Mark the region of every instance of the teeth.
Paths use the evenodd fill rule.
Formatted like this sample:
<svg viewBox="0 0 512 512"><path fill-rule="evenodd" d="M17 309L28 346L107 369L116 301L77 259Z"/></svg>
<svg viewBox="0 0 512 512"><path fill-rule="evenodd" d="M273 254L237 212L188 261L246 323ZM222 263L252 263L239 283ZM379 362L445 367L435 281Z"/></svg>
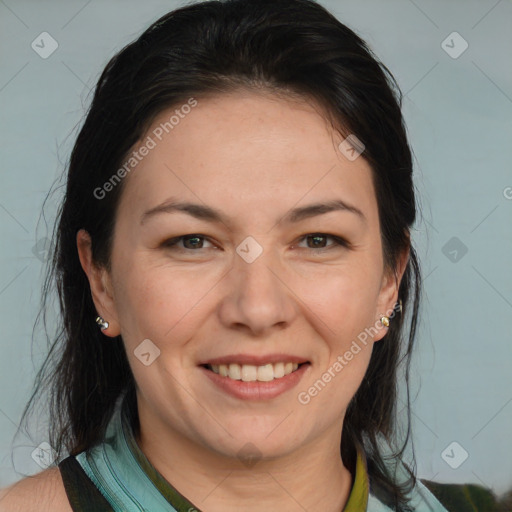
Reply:
<svg viewBox="0 0 512 512"><path fill-rule="evenodd" d="M223 364L217 365L209 365L210 370L222 376L230 378L234 380L241 380L245 382L252 382L256 381L267 382L288 375L298 369L299 363L283 362L272 364L267 364L262 366L248 365L241 365L234 363L227 365Z"/></svg>
<svg viewBox="0 0 512 512"><path fill-rule="evenodd" d="M228 370L228 374L226 375L230 378L237 380L241 380L241 369L240 365L236 364L230 364Z"/></svg>
<svg viewBox="0 0 512 512"><path fill-rule="evenodd" d="M241 377L242 381L247 382L252 382L257 380L258 376L258 367L251 365L245 365L241 366ZM231 370L230 373L231 375Z"/></svg>
<svg viewBox="0 0 512 512"><path fill-rule="evenodd" d="M277 363L273 365L273 370L274 378L280 378L284 376L285 374L285 367L284 363Z"/></svg>
<svg viewBox="0 0 512 512"><path fill-rule="evenodd" d="M268 364L263 366L259 366L257 369L257 380L265 382L266 381L270 381L274 379L274 369L272 364Z"/></svg>

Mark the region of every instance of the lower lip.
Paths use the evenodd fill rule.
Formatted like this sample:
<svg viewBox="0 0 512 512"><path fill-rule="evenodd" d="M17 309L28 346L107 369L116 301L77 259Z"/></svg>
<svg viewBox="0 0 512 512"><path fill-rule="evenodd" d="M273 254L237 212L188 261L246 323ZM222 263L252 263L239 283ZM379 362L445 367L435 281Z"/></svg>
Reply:
<svg viewBox="0 0 512 512"><path fill-rule="evenodd" d="M305 363L300 366L297 370L283 377L266 382L255 381L251 382L245 382L241 380L235 380L228 377L224 377L202 366L199 367L212 382L222 390L231 395L237 398L247 400L266 400L274 398L291 389L297 385L311 364Z"/></svg>

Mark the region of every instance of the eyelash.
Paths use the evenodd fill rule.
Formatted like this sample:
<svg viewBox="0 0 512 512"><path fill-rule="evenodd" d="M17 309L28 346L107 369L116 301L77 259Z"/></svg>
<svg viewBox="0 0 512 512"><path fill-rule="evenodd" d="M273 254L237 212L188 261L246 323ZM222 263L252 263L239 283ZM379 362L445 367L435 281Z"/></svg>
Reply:
<svg viewBox="0 0 512 512"><path fill-rule="evenodd" d="M304 235L299 239L299 243L308 238L309 237L323 237L332 239L335 243L327 247L313 248L306 247L305 249L309 249L315 252L325 252L337 247L341 247L350 248L351 246L349 242L342 238L328 233L318 233L309 233ZM168 249L176 249L188 252L195 252L195 250L181 247L176 247L178 243L186 238L193 237L191 238L209 239L205 236L200 234L188 234L166 240L162 245L163 246Z"/></svg>

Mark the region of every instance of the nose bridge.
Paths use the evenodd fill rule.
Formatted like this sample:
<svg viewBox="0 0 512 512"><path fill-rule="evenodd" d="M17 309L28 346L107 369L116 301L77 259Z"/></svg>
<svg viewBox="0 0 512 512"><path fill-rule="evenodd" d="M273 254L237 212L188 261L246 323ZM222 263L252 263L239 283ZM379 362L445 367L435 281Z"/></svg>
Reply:
<svg viewBox="0 0 512 512"><path fill-rule="evenodd" d="M280 283L275 275L279 272L274 258L268 252L266 256L262 255L253 262L249 263L240 258L236 261L234 271L235 269L238 293L249 299L258 297L269 300L276 299L278 295L283 292L280 289Z"/></svg>
<svg viewBox="0 0 512 512"><path fill-rule="evenodd" d="M279 277L284 273L278 257L269 247L265 247L254 239L247 238L237 248L230 277L230 289L223 307L223 321L233 324L245 324L250 330L257 331L266 330L277 324L290 323L295 310L290 292L283 283L284 277Z"/></svg>

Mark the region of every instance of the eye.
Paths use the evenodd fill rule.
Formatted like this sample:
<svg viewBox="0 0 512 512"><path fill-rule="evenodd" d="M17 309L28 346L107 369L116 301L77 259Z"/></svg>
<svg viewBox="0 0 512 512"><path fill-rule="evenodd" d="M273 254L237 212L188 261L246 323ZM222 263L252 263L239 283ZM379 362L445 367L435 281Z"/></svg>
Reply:
<svg viewBox="0 0 512 512"><path fill-rule="evenodd" d="M345 240L337 236L323 233L311 233L303 236L300 240L301 241L305 240L308 246L307 249L317 249L319 252L332 249L340 246L344 247L348 247L349 243ZM329 245L325 245L328 239L334 240L334 243Z"/></svg>
<svg viewBox="0 0 512 512"><path fill-rule="evenodd" d="M205 241L211 244L211 242L207 241L205 236L198 234L188 234L177 237L175 237L165 241L162 246L166 248L171 248L179 250L190 250L203 249ZM183 246L177 245L183 242Z"/></svg>
<svg viewBox="0 0 512 512"><path fill-rule="evenodd" d="M298 242L306 241L307 245L306 249L312 249L316 252L321 252L339 247L350 247L350 243L340 237L324 233L312 233L302 236ZM211 249L215 247L204 235L198 234L189 234L169 239L162 243L162 247L166 248L191 252L201 249L210 248L204 245L206 243L211 245ZM329 238L334 242L326 245Z"/></svg>

